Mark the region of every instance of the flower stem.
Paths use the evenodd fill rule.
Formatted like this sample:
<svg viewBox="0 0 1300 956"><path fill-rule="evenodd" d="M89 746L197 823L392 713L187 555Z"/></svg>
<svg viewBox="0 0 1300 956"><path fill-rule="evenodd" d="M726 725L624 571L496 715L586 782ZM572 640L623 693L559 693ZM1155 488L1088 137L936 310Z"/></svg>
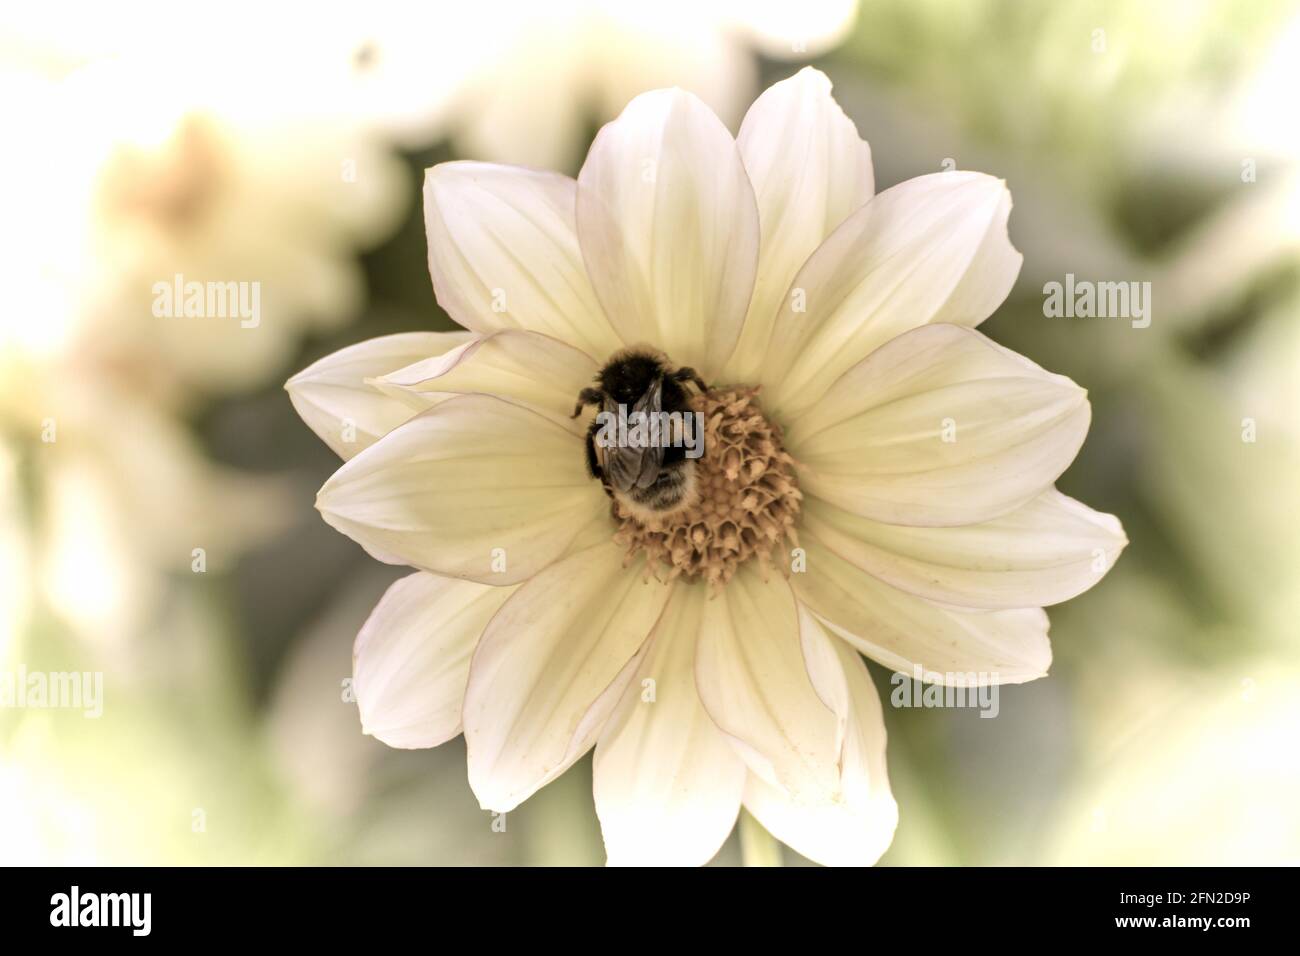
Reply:
<svg viewBox="0 0 1300 956"><path fill-rule="evenodd" d="M747 867L779 867L783 865L781 847L777 840L746 810L742 808L739 819L739 830L743 865Z"/></svg>

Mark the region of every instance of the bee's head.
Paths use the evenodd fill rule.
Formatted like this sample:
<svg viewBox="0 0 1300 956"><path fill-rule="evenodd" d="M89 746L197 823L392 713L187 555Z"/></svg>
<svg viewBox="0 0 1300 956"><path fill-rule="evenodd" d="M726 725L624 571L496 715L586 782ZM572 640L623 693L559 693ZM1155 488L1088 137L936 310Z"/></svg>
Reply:
<svg viewBox="0 0 1300 956"><path fill-rule="evenodd" d="M601 370L598 377L601 391L616 403L632 406L647 392L655 380L665 376L665 367L661 359L646 351L629 349L614 356Z"/></svg>

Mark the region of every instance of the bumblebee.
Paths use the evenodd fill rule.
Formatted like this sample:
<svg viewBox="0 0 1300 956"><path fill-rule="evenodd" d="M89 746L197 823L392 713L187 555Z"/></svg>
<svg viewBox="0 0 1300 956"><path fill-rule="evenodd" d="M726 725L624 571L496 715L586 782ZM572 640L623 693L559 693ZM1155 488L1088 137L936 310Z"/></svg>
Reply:
<svg viewBox="0 0 1300 956"><path fill-rule="evenodd" d="M587 431L586 445L587 468L592 477L601 481L606 493L624 506L636 518L649 521L688 507L697 500L695 461L686 455L680 436L660 429L657 441L644 444L597 441L604 424L599 413ZM644 346L634 346L617 352L597 373L594 385L581 391L572 417L577 418L589 404L617 417L622 409L662 420L660 413L677 413L677 422L692 420L690 386L702 393L708 388L699 375L690 367L674 368L661 353Z"/></svg>

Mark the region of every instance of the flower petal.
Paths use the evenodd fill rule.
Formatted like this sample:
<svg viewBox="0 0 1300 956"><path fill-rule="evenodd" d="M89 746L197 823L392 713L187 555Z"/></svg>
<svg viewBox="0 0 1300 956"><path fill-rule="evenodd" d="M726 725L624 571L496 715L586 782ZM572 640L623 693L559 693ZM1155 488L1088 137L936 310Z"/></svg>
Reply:
<svg viewBox="0 0 1300 956"><path fill-rule="evenodd" d="M831 82L823 72L807 66L792 77L774 84L757 99L744 118L737 141L756 195L761 227L761 244L756 286L740 340L722 377L727 381L756 381L774 325L794 277L815 250L851 214L873 197L874 179L870 148L831 95Z"/></svg>
<svg viewBox="0 0 1300 956"><path fill-rule="evenodd" d="M890 790L885 759L886 737L880 700L863 661L851 647L822 633L815 639L825 644L824 653L832 657L841 670L840 681L844 684L846 732L842 758L841 788L835 799L812 805L795 803L787 794L751 773L745 789L744 805L771 834L806 857L827 866L872 866L890 845L898 820L898 809Z"/></svg>
<svg viewBox="0 0 1300 956"><path fill-rule="evenodd" d="M476 336L468 332L416 332L377 337L339 350L321 359L289 379L285 386L295 409L306 424L341 457L347 460L411 417L415 411L366 383L365 379L382 375L417 361L445 354L473 340Z"/></svg>
<svg viewBox="0 0 1300 956"><path fill-rule="evenodd" d="M1063 376L1054 375L970 329L949 325L930 325L908 332L883 346L840 378L815 407L789 425L786 444L798 463L802 489L855 514L891 524L942 526L983 522L1008 513L1048 490L1076 455L1086 435L1091 413L1085 391Z"/></svg>
<svg viewBox="0 0 1300 956"><path fill-rule="evenodd" d="M341 467L318 492L317 507L329 524L358 542L380 560L403 563L435 573L498 585L515 584L607 530L609 502L586 473L582 443L574 434L537 413L490 396L457 396L417 416Z"/></svg>
<svg viewBox="0 0 1300 956"><path fill-rule="evenodd" d="M802 516L803 526L857 567L894 586L927 599L971 608L1004 609L1049 605L1063 602L1091 588L1108 571L1127 542L1117 518L1098 512L1052 489L1006 515L978 524L937 528L890 525L852 514L812 496L805 499Z"/></svg>
<svg viewBox="0 0 1300 956"><path fill-rule="evenodd" d="M714 114L694 96L674 88L636 96L619 117L600 130L578 177L577 226L583 255L596 292L614 326L628 343L646 341L666 351L676 364L694 366L707 376L719 368L735 346L753 289L759 244L759 221L753 193L734 140Z"/></svg>
<svg viewBox="0 0 1300 956"><path fill-rule="evenodd" d="M488 394L536 411L568 429L585 434L585 423L571 418L579 390L591 384L599 366L587 353L540 333L511 330L476 339L444 355L417 362L374 380L375 386L417 408L428 408L447 393Z"/></svg>
<svg viewBox="0 0 1300 956"><path fill-rule="evenodd" d="M702 702L713 721L729 736L752 771L802 801L826 800L838 787L838 721L812 684L802 650L796 602L787 581L775 574L766 583L752 562L742 566L719 595L706 603L696 656L696 680Z"/></svg>
<svg viewBox="0 0 1300 956"><path fill-rule="evenodd" d="M1047 615L1039 608L985 611L951 607L927 601L888 585L849 563L805 529L799 539L806 556L807 570L791 576L798 600L835 632L872 659L896 671L912 674L915 668L942 676L944 683L961 684L990 683L1020 683L1045 676L1051 661Z"/></svg>
<svg viewBox="0 0 1300 956"><path fill-rule="evenodd" d="M600 359L623 345L601 310L584 267L574 225L576 182L559 174L478 162L449 162L427 169L424 196L430 270L438 303L459 324L483 334L510 329L531 330L555 337Z"/></svg>
<svg viewBox="0 0 1300 956"><path fill-rule="evenodd" d="M702 865L710 860L726 840L737 818L746 775L745 765L708 716L700 702L694 679L695 648L702 621L707 592L702 587L677 586L671 596L632 682L597 743L594 765L594 794L610 865Z"/></svg>
<svg viewBox="0 0 1300 956"><path fill-rule="evenodd" d="M472 653L488 621L516 588L496 587L418 572L391 585L360 630L354 646L353 686L364 732L398 749L433 747L460 734L462 706Z"/></svg>
<svg viewBox="0 0 1300 956"><path fill-rule="evenodd" d="M846 220L812 255L793 281L794 294L785 300L766 354L761 380L770 390L765 396L772 411L790 417L816 403L832 381L895 336L927 323L950 323L973 327L991 314L1011 290L1023 257L1011 246L1006 229L1012 200L1003 182L982 174L954 171L918 177L882 192Z"/></svg>
<svg viewBox="0 0 1300 956"><path fill-rule="evenodd" d="M671 587L643 577L642 570L623 567L624 549L608 540L553 564L522 586L489 623L472 661L464 711L470 785L484 808L500 812L509 811L568 767L593 744L636 672L637 655L664 608Z"/></svg>

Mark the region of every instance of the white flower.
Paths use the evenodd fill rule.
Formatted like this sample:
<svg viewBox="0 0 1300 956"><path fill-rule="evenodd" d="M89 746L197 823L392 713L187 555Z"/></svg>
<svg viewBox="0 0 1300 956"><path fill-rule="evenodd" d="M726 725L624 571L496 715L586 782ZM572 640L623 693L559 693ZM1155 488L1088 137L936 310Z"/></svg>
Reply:
<svg viewBox="0 0 1300 956"><path fill-rule="evenodd" d="M145 647L145 628L177 574L192 572L195 548L202 548L204 569L214 571L282 527L283 486L208 461L191 435L152 401L119 384L94 375L80 376L83 369L23 361L17 351L0 353L0 513L12 512L8 536L0 530L0 570L11 562L21 567L22 601L0 601L14 636L25 633L23 604L40 598L89 645L113 652L115 664L129 668L149 662L126 656L131 648ZM0 573L10 587L16 583L11 573Z"/></svg>
<svg viewBox="0 0 1300 956"><path fill-rule="evenodd" d="M873 863L889 844L898 814L886 780L881 706L859 653L909 674L916 665L949 681L1023 682L1045 675L1051 656L1043 607L1092 587L1126 544L1119 523L1057 492L1052 484L1078 452L1090 420L1085 392L973 331L1006 297L1022 262L1006 235L1011 201L1003 182L968 171L922 176L874 196L869 148L831 97L828 78L808 68L762 94L734 138L699 99L675 89L642 94L597 135L577 182L551 173L460 161L429 170L425 193L431 272L440 304L471 333L397 335L360 344L318 362L286 385L303 419L347 461L318 493L324 518L382 560L420 569L392 586L356 639L354 678L364 730L397 747L429 747L465 732L470 783L484 808L508 812L595 745L595 798L611 863L705 863L727 837L742 803L780 840L820 863ZM750 446L709 444L698 466L711 478L689 526L663 533L611 513L611 502L584 469L583 425L570 419L576 395L617 348L644 341L704 376L718 434L759 436ZM725 528L727 508L745 528Z"/></svg>
<svg viewBox="0 0 1300 956"><path fill-rule="evenodd" d="M349 8L339 29L365 38L356 55L361 89L384 124L412 145L422 146L438 135L452 135L461 154L545 168L563 168L580 157L572 152L591 122L609 120L634 94L649 88L679 84L702 98L728 122L739 118L757 83L756 51L784 60L813 58L840 42L856 18L857 0L803 0L797 5L778 0L664 0L650 5L616 0L551 0L543 5L520 0L481 0L472 4L440 4L421 9L408 4L373 4L360 11Z"/></svg>
<svg viewBox="0 0 1300 956"><path fill-rule="evenodd" d="M226 392L258 384L286 361L307 328L338 325L359 313L365 292L355 250L382 240L403 213L405 194L401 165L356 106L347 72L337 63L299 52L301 23L267 19L241 7L229 20L207 22L201 13L152 10L140 20L106 16L91 36L69 28L67 11L30 24L0 55L0 88L15 105L11 120L14 139L41 145L8 154L0 187L9 215L0 231L0 249L17 270L17 301L0 321L0 341L46 359L72 354L123 370L134 386L181 399L199 390ZM240 284L248 306L257 294L257 313L236 313L234 303L186 316L183 302L160 301L156 287L187 283Z"/></svg>
<svg viewBox="0 0 1300 956"><path fill-rule="evenodd" d="M11 654L17 645L17 637L27 627L30 610L30 555L23 529L23 514L16 459L4 444L0 444L0 667L9 667Z"/></svg>
<svg viewBox="0 0 1300 956"><path fill-rule="evenodd" d="M204 548L213 570L276 528L277 485L213 465L173 414L197 392L243 389L281 368L308 325L338 323L357 313L363 289L353 245L379 240L402 210L401 167L341 93L349 88L345 71L298 53L301 22L270 24L249 7L205 23L205 13L134 4L131 13L52 6L27 11L7 28L0 60L0 82L13 142L27 146L5 151L0 187L6 215L0 227L0 252L14 278L0 323L0 440L25 482L0 480L0 510L15 510L32 589L89 642L116 650L141 643L141 633L178 571L190 573L194 548ZM257 323L229 313L186 317L180 302L169 315L154 311L156 284L172 287L178 275L182 281L257 287ZM4 628L20 635L21 620Z"/></svg>

